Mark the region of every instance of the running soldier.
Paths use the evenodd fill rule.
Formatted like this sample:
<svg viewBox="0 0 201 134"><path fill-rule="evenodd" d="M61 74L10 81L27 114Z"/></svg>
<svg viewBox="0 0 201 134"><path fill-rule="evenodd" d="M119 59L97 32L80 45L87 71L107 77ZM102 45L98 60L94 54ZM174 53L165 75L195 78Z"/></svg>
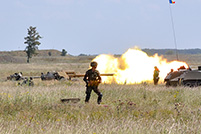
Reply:
<svg viewBox="0 0 201 134"><path fill-rule="evenodd" d="M102 100L102 93L99 91L98 86L101 82L101 79L100 74L98 70L96 70L97 66L97 62L91 62L91 64L90 64L92 68L87 71L86 72L86 73L83 80L86 82L86 96L85 101L86 103L90 101L89 100L91 95L92 89L98 96L97 103L100 104Z"/></svg>

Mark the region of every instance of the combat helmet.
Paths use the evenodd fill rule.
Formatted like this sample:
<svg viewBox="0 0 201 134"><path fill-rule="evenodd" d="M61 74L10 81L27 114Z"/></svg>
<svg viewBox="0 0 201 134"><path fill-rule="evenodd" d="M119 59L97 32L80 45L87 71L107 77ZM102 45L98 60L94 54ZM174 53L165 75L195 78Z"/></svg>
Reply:
<svg viewBox="0 0 201 134"><path fill-rule="evenodd" d="M93 61L93 63L92 61L90 65L92 66L90 67L97 67L98 63L97 65L97 62Z"/></svg>

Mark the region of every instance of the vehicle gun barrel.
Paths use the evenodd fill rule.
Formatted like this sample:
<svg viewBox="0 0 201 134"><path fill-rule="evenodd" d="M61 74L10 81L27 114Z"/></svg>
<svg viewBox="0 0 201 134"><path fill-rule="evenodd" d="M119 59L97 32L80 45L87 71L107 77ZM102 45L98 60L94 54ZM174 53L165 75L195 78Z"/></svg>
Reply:
<svg viewBox="0 0 201 134"><path fill-rule="evenodd" d="M114 73L110 73L108 74L100 74L100 76L114 76Z"/></svg>
<svg viewBox="0 0 201 134"><path fill-rule="evenodd" d="M42 77L41 76L30 76L34 79L38 79Z"/></svg>
<svg viewBox="0 0 201 134"><path fill-rule="evenodd" d="M70 81L72 79L70 78L80 77L84 77L84 74L77 74L74 72L66 72L67 76L68 75ZM109 73L107 74L100 74L100 76L114 76L114 73Z"/></svg>

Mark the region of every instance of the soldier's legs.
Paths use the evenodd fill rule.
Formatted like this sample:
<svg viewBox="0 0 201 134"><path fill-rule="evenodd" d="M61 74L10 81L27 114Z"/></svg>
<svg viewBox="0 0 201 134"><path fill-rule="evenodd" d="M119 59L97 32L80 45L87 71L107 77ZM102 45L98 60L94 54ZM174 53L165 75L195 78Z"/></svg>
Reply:
<svg viewBox="0 0 201 134"><path fill-rule="evenodd" d="M158 78L154 78L154 85L157 85L159 80Z"/></svg>
<svg viewBox="0 0 201 134"><path fill-rule="evenodd" d="M98 96L97 102L99 105L102 101L102 96L103 96L101 92Z"/></svg>
<svg viewBox="0 0 201 134"><path fill-rule="evenodd" d="M101 92L99 90L97 86L96 88L95 86L94 91L98 96L97 103L100 104L102 100L102 96L103 96Z"/></svg>
<svg viewBox="0 0 201 134"><path fill-rule="evenodd" d="M86 90L86 95L85 102L89 102L89 101L91 94L92 88L91 87L87 87Z"/></svg>
<svg viewBox="0 0 201 134"><path fill-rule="evenodd" d="M158 84L157 83L155 77L154 80L154 85Z"/></svg>

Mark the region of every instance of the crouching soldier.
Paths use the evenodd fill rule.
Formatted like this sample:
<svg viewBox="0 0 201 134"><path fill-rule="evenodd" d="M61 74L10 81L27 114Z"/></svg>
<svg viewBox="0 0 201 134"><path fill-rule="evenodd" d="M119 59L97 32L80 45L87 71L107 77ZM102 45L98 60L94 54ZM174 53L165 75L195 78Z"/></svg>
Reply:
<svg viewBox="0 0 201 134"><path fill-rule="evenodd" d="M101 82L101 79L100 74L98 70L96 70L97 66L97 62L91 62L91 64L90 64L92 68L87 71L86 72L86 73L83 80L86 82L86 96L85 101L86 103L90 101L89 100L91 95L92 89L98 96L97 103L100 104L102 99L102 93L99 91L98 86Z"/></svg>
<svg viewBox="0 0 201 134"><path fill-rule="evenodd" d="M21 83L21 87L23 85L34 86L34 84L32 80L34 79L31 77L28 79L29 78L25 78L23 82Z"/></svg>

